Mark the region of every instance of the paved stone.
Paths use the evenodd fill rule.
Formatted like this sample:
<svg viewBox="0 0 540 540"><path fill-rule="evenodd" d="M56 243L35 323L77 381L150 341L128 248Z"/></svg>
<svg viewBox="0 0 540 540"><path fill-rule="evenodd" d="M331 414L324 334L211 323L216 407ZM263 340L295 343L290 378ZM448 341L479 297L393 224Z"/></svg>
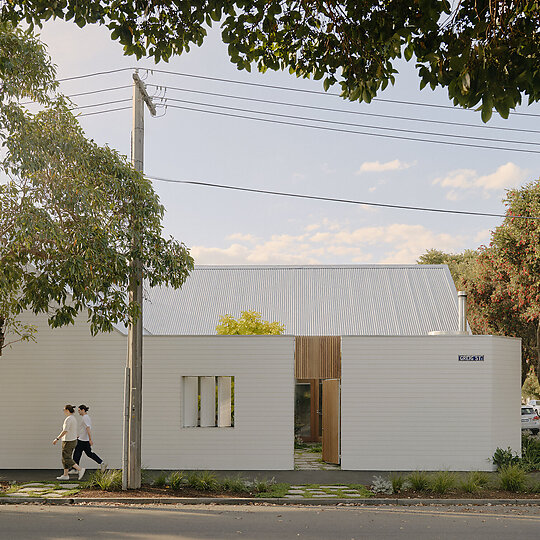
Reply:
<svg viewBox="0 0 540 540"><path fill-rule="evenodd" d="M44 483L26 483L21 485L24 487L46 487L50 484Z"/></svg>
<svg viewBox="0 0 540 540"><path fill-rule="evenodd" d="M78 488L82 487L79 485L81 484L73 484L75 483L68 484L62 483L61 486L64 489L69 489L67 490Z"/></svg>
<svg viewBox="0 0 540 540"><path fill-rule="evenodd" d="M303 494L304 492L304 490L302 489L289 489L288 494Z"/></svg>
<svg viewBox="0 0 540 540"><path fill-rule="evenodd" d="M50 488L36 487L24 487L26 488L22 488L17 491L19 493L28 493L43 492L45 488L45 490L49 489Z"/></svg>
<svg viewBox="0 0 540 540"><path fill-rule="evenodd" d="M285 495L284 498L287 499L299 499L304 497L297 495L296 495Z"/></svg>
<svg viewBox="0 0 540 540"><path fill-rule="evenodd" d="M57 492L53 492L46 494L46 497L49 498L60 498L64 496L64 494Z"/></svg>
<svg viewBox="0 0 540 540"><path fill-rule="evenodd" d="M27 497L30 495L27 493L22 493L17 492L13 493L7 493L6 496L9 497Z"/></svg>
<svg viewBox="0 0 540 540"><path fill-rule="evenodd" d="M339 485L320 485L320 488L331 489L349 489L349 486Z"/></svg>
<svg viewBox="0 0 540 540"><path fill-rule="evenodd" d="M333 494L313 494L309 496L313 498L337 498L337 495Z"/></svg>

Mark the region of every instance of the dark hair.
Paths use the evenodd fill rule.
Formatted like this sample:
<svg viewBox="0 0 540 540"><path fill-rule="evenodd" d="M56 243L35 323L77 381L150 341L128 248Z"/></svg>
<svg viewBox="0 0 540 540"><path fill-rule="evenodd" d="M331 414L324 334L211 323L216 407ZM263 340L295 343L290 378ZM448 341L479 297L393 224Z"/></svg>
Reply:
<svg viewBox="0 0 540 540"><path fill-rule="evenodd" d="M73 406L69 404L66 404L64 408L64 409L69 411L70 413L74 413L74 409L75 410Z"/></svg>
<svg viewBox="0 0 540 540"><path fill-rule="evenodd" d="M89 407L83 404L81 406L80 404L78 408L85 411L86 413L89 409Z"/></svg>

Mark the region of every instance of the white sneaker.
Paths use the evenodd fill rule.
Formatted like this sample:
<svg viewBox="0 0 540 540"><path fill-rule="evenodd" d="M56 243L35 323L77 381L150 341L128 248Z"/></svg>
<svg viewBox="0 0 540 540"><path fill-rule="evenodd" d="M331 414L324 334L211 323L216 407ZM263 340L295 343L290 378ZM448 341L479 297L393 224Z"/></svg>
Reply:
<svg viewBox="0 0 540 540"><path fill-rule="evenodd" d="M72 470L71 468L68 472L68 476L70 474L78 474L78 471L77 470L72 468Z"/></svg>
<svg viewBox="0 0 540 540"><path fill-rule="evenodd" d="M106 471L108 466L107 463L103 462L100 465L101 472L105 472Z"/></svg>
<svg viewBox="0 0 540 540"><path fill-rule="evenodd" d="M58 477L57 476L57 480L70 480L69 475L62 475Z"/></svg>
<svg viewBox="0 0 540 540"><path fill-rule="evenodd" d="M86 470L85 468L81 468L78 473L78 480L80 480L82 479L84 475Z"/></svg>

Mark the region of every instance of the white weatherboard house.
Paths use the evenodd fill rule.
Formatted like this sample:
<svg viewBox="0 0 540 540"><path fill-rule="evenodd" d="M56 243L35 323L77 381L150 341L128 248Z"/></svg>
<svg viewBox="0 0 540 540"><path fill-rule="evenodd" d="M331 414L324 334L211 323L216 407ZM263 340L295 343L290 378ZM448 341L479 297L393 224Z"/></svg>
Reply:
<svg viewBox="0 0 540 540"><path fill-rule="evenodd" d="M447 267L436 265L365 266L285 266L197 267L181 290L149 289L144 309L143 414L142 466L151 469L285 470L294 468L293 448L295 432L306 440L319 440L322 430L323 458L348 470L492 470L489 459L497 447L520 449L520 339L459 333L458 297ZM94 424L95 451L116 468L121 467L124 375L127 342L125 328L92 338L83 316L72 326L51 331L44 316L27 317L40 327L36 343L17 343L0 358L0 468L59 468L59 450L50 443L60 431L65 403L89 405ZM264 319L284 322L287 336L215 336L219 316L229 313L236 317L244 310L260 311Z"/></svg>

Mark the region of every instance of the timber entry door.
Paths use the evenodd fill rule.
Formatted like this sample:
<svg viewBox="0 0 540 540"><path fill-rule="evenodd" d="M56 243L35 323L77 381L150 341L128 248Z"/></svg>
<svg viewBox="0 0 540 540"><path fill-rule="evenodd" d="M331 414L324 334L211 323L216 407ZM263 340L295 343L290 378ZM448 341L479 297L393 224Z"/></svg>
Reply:
<svg viewBox="0 0 540 540"><path fill-rule="evenodd" d="M340 464L340 379L327 379L322 381L322 460L329 463Z"/></svg>

